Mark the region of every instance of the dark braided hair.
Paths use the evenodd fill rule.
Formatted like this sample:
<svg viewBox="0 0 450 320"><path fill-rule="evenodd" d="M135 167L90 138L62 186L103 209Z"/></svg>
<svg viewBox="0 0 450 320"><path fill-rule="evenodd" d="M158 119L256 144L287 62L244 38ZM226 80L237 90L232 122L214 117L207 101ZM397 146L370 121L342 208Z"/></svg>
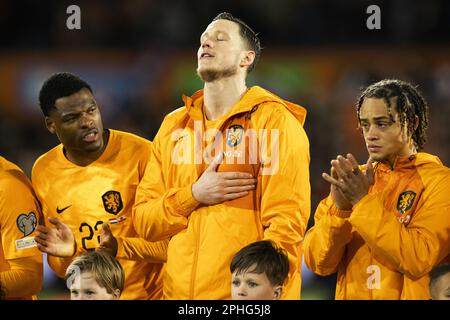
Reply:
<svg viewBox="0 0 450 320"><path fill-rule="evenodd" d="M395 109L399 115L401 127L407 127L408 134L411 134L417 150L422 150L427 140L426 131L428 127L428 105L423 97L416 87L409 83L401 80L393 79L385 79L371 85L364 90L358 99L357 104L357 112L358 122L360 122L360 110L365 98L376 98L384 100L388 107L388 113L392 121L395 122L391 110L394 101ZM419 121L417 128L414 129L417 115Z"/></svg>

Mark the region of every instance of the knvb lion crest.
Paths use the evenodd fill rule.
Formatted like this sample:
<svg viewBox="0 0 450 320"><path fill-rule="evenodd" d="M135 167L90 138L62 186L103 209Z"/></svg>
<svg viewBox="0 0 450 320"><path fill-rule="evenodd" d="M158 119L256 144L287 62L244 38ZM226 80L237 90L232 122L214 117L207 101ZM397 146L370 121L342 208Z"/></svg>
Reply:
<svg viewBox="0 0 450 320"><path fill-rule="evenodd" d="M120 193L116 191L111 190L102 195L102 199L105 210L109 213L116 215L123 209L123 204Z"/></svg>
<svg viewBox="0 0 450 320"><path fill-rule="evenodd" d="M402 214L406 213L412 206L414 202L415 196L416 198L416 193L412 191L405 191L400 194L398 199L397 206L397 210Z"/></svg>
<svg viewBox="0 0 450 320"><path fill-rule="evenodd" d="M227 130L227 135L226 142L228 146L233 147L237 146L242 140L244 128L240 125L231 125Z"/></svg>
<svg viewBox="0 0 450 320"><path fill-rule="evenodd" d="M33 212L27 213L29 214L21 213L16 220L16 224L19 230L23 233L25 237L31 234L35 229L37 225L37 218L35 213Z"/></svg>

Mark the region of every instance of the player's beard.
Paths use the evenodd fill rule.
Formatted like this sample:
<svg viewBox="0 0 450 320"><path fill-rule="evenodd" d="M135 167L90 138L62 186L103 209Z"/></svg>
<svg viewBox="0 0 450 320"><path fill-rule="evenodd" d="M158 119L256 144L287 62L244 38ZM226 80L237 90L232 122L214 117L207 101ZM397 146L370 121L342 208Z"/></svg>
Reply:
<svg viewBox="0 0 450 320"><path fill-rule="evenodd" d="M205 82L212 82L225 78L233 76L238 73L237 72L238 68L237 66L231 66L222 70L212 69L213 68L201 70L197 69L197 73L200 78Z"/></svg>

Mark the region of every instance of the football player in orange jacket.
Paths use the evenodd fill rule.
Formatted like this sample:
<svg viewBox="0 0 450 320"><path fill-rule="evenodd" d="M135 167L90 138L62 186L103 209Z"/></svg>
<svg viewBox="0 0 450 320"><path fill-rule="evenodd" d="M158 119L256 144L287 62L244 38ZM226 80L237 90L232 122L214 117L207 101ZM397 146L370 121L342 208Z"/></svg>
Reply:
<svg viewBox="0 0 450 320"><path fill-rule="evenodd" d="M198 53L198 73L204 82L204 88L190 97L184 97L185 105L166 116L154 140L148 168L137 190L133 222L139 234L147 240L154 241L170 237L164 281L164 294L167 299L231 299L229 266L234 254L246 245L262 239L271 240L286 251L291 266L282 299L300 299L301 245L309 216L310 204L309 159L309 142L303 127L306 112L304 108L284 100L258 86L246 88L247 73L253 68L261 50L258 37L246 24L226 12L216 17L201 35Z"/></svg>
<svg viewBox="0 0 450 320"><path fill-rule="evenodd" d="M304 243L304 254L306 265L318 275L328 275L338 271L335 299L429 299L428 274L431 269L448 258L450 246L450 200L447 193L450 183L450 171L436 156L418 151L422 149L426 140L426 131L428 123L427 104L416 88L410 84L399 80L384 80L369 86L364 90L357 103L357 116L370 158L365 166L359 166L353 155L339 156L333 161L330 174L323 173L323 178L331 184L331 194L319 204L315 214L315 225L307 233Z"/></svg>

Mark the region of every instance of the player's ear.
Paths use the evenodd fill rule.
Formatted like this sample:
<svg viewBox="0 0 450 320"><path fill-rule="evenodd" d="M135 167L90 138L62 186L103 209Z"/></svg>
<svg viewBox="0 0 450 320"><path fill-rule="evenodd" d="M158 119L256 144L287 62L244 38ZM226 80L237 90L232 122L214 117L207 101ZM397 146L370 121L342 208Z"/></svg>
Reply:
<svg viewBox="0 0 450 320"><path fill-rule="evenodd" d="M55 134L56 132L55 124L53 120L52 121L51 117L47 116L45 118L45 122L46 126L50 133Z"/></svg>
<svg viewBox="0 0 450 320"><path fill-rule="evenodd" d="M282 292L282 287L283 286L279 285L275 287L274 286L273 299L276 300L277 300L281 298Z"/></svg>
<svg viewBox="0 0 450 320"><path fill-rule="evenodd" d="M243 56L241 60L240 66L245 67L245 66L249 66L254 62L255 58L255 52L253 51L245 51Z"/></svg>
<svg viewBox="0 0 450 320"><path fill-rule="evenodd" d="M113 292L113 300L119 300L120 296L120 291L119 289L115 289Z"/></svg>

